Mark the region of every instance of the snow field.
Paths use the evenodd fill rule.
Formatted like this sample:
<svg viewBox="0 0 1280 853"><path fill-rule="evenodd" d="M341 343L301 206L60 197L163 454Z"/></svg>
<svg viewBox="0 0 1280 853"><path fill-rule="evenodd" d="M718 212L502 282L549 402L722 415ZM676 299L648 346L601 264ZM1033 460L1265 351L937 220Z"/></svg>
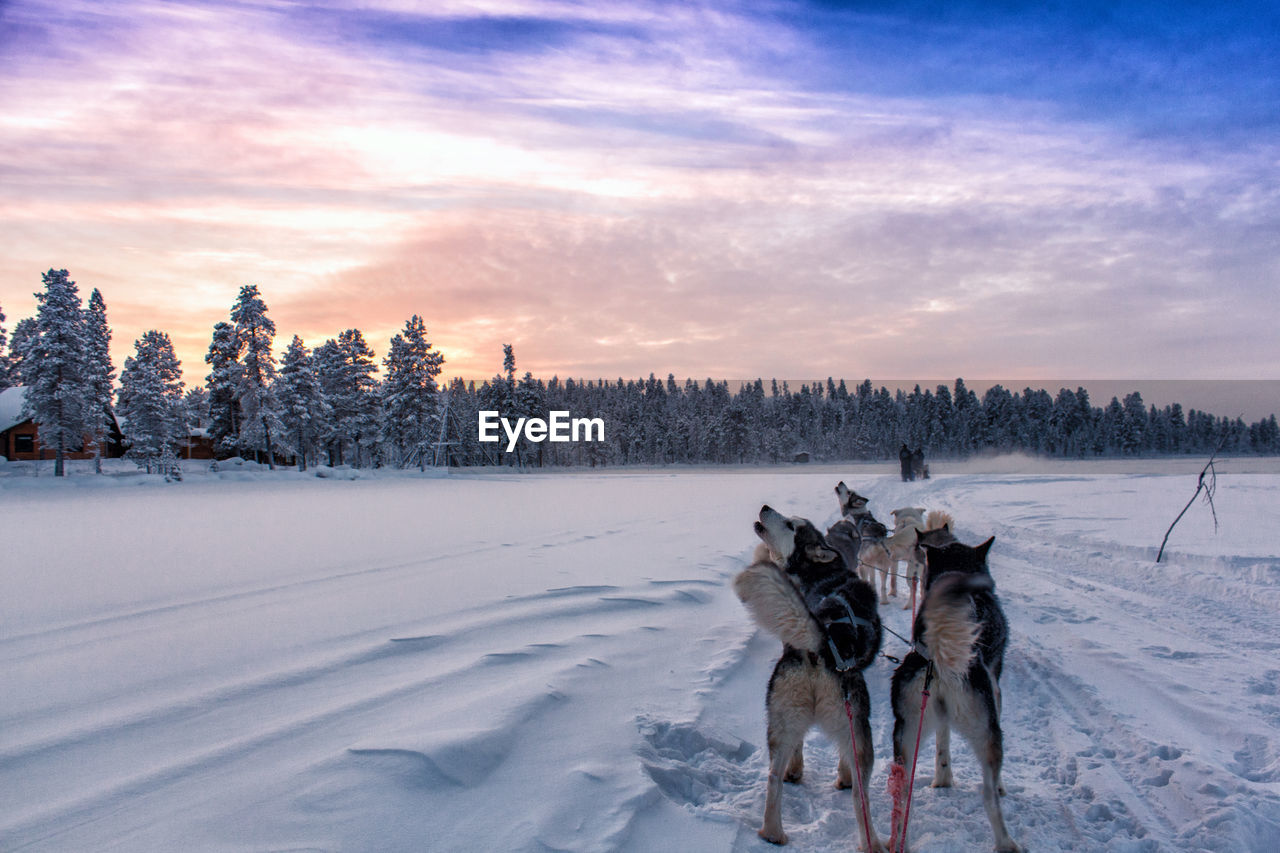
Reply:
<svg viewBox="0 0 1280 853"><path fill-rule="evenodd" d="M750 525L761 502L827 524L835 519L834 483L841 478L868 496L879 518L906 504L952 511L964 542L996 535L991 564L1012 630L1004 680L1006 817L1014 837L1030 851L1274 850L1280 848L1280 665L1280 564L1269 523L1280 509L1280 475L1222 472L1217 501L1222 529L1214 536L1207 509L1196 505L1171 536L1167 563L1151 563L1165 529L1195 488L1194 474L1099 473L1087 466L1051 474L967 473L904 484L880 467L730 469L339 480L242 474L140 486L0 478L0 531L8 553L0 573L0 850L771 850L757 836L766 779L763 695L779 644L754 628L727 586L754 546ZM931 741L923 745L913 804L913 849L920 853L990 849L976 761L957 739L954 789L930 789ZM806 748L806 779L783 793L784 822L794 850L854 850L853 797L834 788L836 751L815 731ZM868 670L877 760L871 783L872 820L887 838L891 662L881 659ZM881 615L905 635L910 615L888 603ZM886 634L885 651L899 656L903 644Z"/></svg>

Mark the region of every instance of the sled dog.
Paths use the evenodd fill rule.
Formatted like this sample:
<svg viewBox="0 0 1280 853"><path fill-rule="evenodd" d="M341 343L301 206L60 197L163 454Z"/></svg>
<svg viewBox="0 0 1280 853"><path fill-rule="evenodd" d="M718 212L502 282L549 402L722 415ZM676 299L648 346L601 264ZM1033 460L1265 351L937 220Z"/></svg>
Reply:
<svg viewBox="0 0 1280 853"><path fill-rule="evenodd" d="M891 511L891 514L894 518L895 530L901 530L904 526L911 525L923 529L925 522L925 508L921 507L902 507Z"/></svg>
<svg viewBox="0 0 1280 853"><path fill-rule="evenodd" d="M923 550L919 546L917 540L917 532L924 529L924 507L904 507L891 511L895 521L895 532L886 538L885 544L889 552L890 563L896 572L899 562L905 562L906 566L905 576L910 584L916 584L924 567L925 559ZM909 599L903 604L903 609L910 609L912 605Z"/></svg>
<svg viewBox="0 0 1280 853"><path fill-rule="evenodd" d="M868 498L860 495L847 487L844 482L840 481L835 488L842 518L854 518L860 515L869 513L867 509Z"/></svg>
<svg viewBox="0 0 1280 853"><path fill-rule="evenodd" d="M852 711L859 771L865 785L871 774L874 758L870 721L870 701L862 670L873 661L881 646L882 632L873 589L846 568L844 561L809 521L798 517L788 518L765 505L753 527L764 545L756 547L755 561L734 579L734 590L759 625L783 641L784 646L768 684L766 700L769 771L763 820L759 836L780 846L788 841L781 822L782 781L800 782L803 772L803 738L815 723L837 745L840 755L836 783L837 788L852 788L854 747L844 705L847 697ZM872 826L864 825L861 810L857 810L860 839L871 838L872 853L884 851Z"/></svg>
<svg viewBox="0 0 1280 853"><path fill-rule="evenodd" d="M958 541L952 531L953 521L952 516L944 511L935 510L928 513L924 529L917 535L918 545L941 547L954 543Z"/></svg>
<svg viewBox="0 0 1280 853"><path fill-rule="evenodd" d="M1003 746L1000 722L1001 697L999 685L1008 626L996 595L986 558L994 537L973 548L955 541L942 547L926 546L925 599L913 627L914 647L895 672L892 682L895 763L910 773L910 763L917 752L917 733L937 732L933 787L949 787L952 783L950 732L952 725L971 746L983 770L983 803L992 828L997 852L1014 853L1021 850L1008 833L1001 810ZM932 680L923 729L919 729L922 694L932 666ZM905 827L894 826L895 836L905 839ZM904 772L895 767L893 775Z"/></svg>
<svg viewBox="0 0 1280 853"><path fill-rule="evenodd" d="M874 586L876 572L880 571L880 601L886 601L888 597L897 595L897 579L894 563L885 540L888 534L887 528L875 518L867 508L868 499L850 490L842 480L835 488L843 519L828 529L828 536L835 538L831 541L842 549L842 554L851 567L855 567L858 575ZM850 542L857 542L852 561L848 555L851 548Z"/></svg>

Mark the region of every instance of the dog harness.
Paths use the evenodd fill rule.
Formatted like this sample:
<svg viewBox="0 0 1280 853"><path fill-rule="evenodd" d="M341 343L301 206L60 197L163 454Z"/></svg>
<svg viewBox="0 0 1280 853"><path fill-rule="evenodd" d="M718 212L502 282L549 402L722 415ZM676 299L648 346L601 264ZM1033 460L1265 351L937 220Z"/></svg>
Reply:
<svg viewBox="0 0 1280 853"><path fill-rule="evenodd" d="M865 628L874 634L875 626L870 621L854 613L853 608L842 594L836 593L827 597L828 600L833 600L839 603L844 608L844 614L831 620L829 624L848 624L852 629ZM829 649L835 662L835 668L842 673L855 668L856 660L845 658L828 632L824 631Z"/></svg>

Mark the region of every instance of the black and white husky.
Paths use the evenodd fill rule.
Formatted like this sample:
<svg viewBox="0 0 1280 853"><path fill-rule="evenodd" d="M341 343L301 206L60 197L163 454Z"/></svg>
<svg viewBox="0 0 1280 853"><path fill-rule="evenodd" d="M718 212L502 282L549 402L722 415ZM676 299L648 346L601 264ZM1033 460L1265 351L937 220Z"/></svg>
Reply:
<svg viewBox="0 0 1280 853"><path fill-rule="evenodd" d="M867 506L868 499L849 489L842 480L835 488L842 518L827 530L828 541L839 550L851 569L874 586L876 573L880 572L880 601L887 601L888 597L897 595L897 572L887 539L888 531L884 524L876 520Z"/></svg>
<svg viewBox="0 0 1280 853"><path fill-rule="evenodd" d="M868 691L861 671L875 659L883 638L874 589L848 570L841 555L831 548L813 524L802 518L785 516L764 505L753 528L764 544L758 546L754 562L734 579L734 589L757 623L783 641L783 651L770 678L766 697L769 773L763 821L758 835L776 845L788 842L781 823L782 781L799 782L803 772L803 740L814 723L837 745L840 755L836 784L840 788L852 788L854 747L844 701L850 702L860 777L867 784L874 764ZM883 850L873 828L856 809L860 840L870 838L872 852Z"/></svg>
<svg viewBox="0 0 1280 853"><path fill-rule="evenodd" d="M954 541L941 547L926 545L925 599L913 627L914 648L897 669L892 680L892 704L894 716L894 759L909 772L918 748L917 738L936 731L934 787L951 786L950 730L953 725L973 749L983 769L983 801L994 835L996 849L1002 853L1017 853L1020 849L1007 831L1000 804L1003 743L1000 721L1001 697L999 685L1008 630L985 558L995 538L973 547ZM929 680L930 695L922 729L920 723L922 691ZM894 834L905 850L905 827L894 826Z"/></svg>

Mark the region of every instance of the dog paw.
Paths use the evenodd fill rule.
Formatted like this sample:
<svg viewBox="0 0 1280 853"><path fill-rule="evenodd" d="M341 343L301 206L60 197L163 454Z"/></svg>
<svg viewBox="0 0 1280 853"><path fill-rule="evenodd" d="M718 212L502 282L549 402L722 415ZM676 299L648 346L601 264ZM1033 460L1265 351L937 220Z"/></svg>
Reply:
<svg viewBox="0 0 1280 853"><path fill-rule="evenodd" d="M935 788L949 788L953 786L953 781L950 775L942 778L935 778L931 783L930 787Z"/></svg>
<svg viewBox="0 0 1280 853"><path fill-rule="evenodd" d="M781 846L785 845L789 842L786 835L780 828L774 832L767 832L764 826L758 832L759 837L770 843Z"/></svg>
<svg viewBox="0 0 1280 853"><path fill-rule="evenodd" d="M835 789L840 790L846 790L852 788L853 784L851 780L841 777L837 777L834 784Z"/></svg>
<svg viewBox="0 0 1280 853"><path fill-rule="evenodd" d="M794 784L802 783L803 775L802 771L788 771L783 778L784 782Z"/></svg>
<svg viewBox="0 0 1280 853"><path fill-rule="evenodd" d="M997 853L1022 853L1022 848L1017 844L1011 840L1006 844L997 846L996 849Z"/></svg>

